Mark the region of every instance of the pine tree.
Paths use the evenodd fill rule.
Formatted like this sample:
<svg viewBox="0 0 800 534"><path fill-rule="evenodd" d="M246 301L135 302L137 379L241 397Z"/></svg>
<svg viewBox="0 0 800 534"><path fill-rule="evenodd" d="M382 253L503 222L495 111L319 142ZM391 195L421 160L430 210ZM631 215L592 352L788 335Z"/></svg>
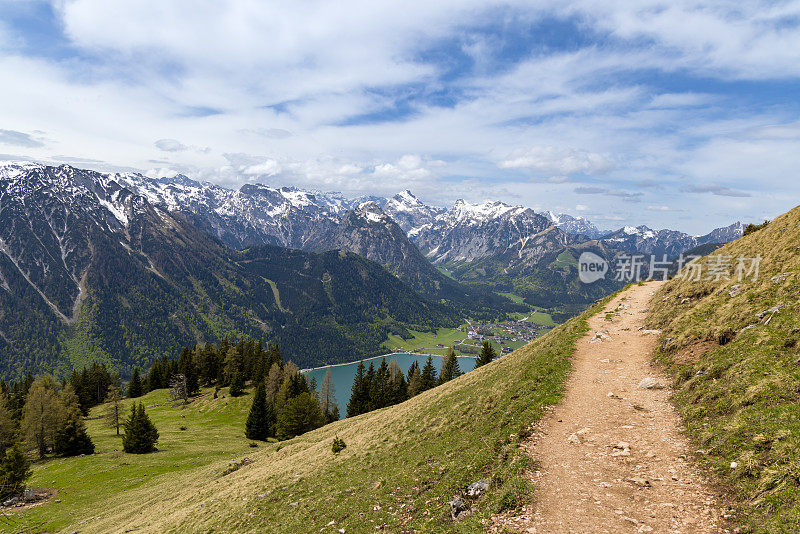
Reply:
<svg viewBox="0 0 800 534"><path fill-rule="evenodd" d="M351 396L347 406L346 417L352 417L366 412L367 410L369 387L366 377L365 367L363 361L360 361L357 367L356 372L351 390Z"/></svg>
<svg viewBox="0 0 800 534"><path fill-rule="evenodd" d="M51 377L44 377L33 382L27 395L22 423L22 433L29 443L36 447L40 458L44 458L49 448L53 448L55 435L64 419L64 407L57 393L57 386Z"/></svg>
<svg viewBox="0 0 800 534"><path fill-rule="evenodd" d="M236 397L242 395L244 388L244 382L241 371L235 371L232 378L229 389L229 393L232 397Z"/></svg>
<svg viewBox="0 0 800 534"><path fill-rule="evenodd" d="M372 409L379 409L389 405L388 390L388 382L389 376L388 365L384 357L381 363L375 373L375 378L371 385L370 395L372 407Z"/></svg>
<svg viewBox="0 0 800 534"><path fill-rule="evenodd" d="M224 366L224 379L229 386L232 383L233 379L237 372L242 373L243 369L243 360L241 352L239 351L237 347L230 347L225 355Z"/></svg>
<svg viewBox="0 0 800 534"><path fill-rule="evenodd" d="M0 394L0 457L4 454L6 450L14 444L17 432L15 417L9 405L9 397L7 393Z"/></svg>
<svg viewBox="0 0 800 534"><path fill-rule="evenodd" d="M92 454L95 448L94 444L88 435L82 418L69 418L56 433L54 439L54 452L63 456L75 456L85 454Z"/></svg>
<svg viewBox="0 0 800 534"><path fill-rule="evenodd" d="M371 361L366 373L365 378L365 412L371 411L375 408L374 404L373 393L377 390L376 379L376 372L373 361Z"/></svg>
<svg viewBox="0 0 800 534"><path fill-rule="evenodd" d="M309 392L304 392L298 396L288 399L278 412L277 425L277 435L279 439L289 439L322 426L325 422L319 402Z"/></svg>
<svg viewBox="0 0 800 534"><path fill-rule="evenodd" d="M485 341L476 362L475 366L476 368L487 364L496 358L497 355L491 343L487 341Z"/></svg>
<svg viewBox="0 0 800 534"><path fill-rule="evenodd" d="M267 376L265 384L267 400L274 403L283 380L283 373L281 365L277 363L272 363Z"/></svg>
<svg viewBox="0 0 800 534"><path fill-rule="evenodd" d="M54 436L54 443L53 448L55 453L65 456L74 456L84 454L93 454L95 446L87 433L80 406L80 401L71 384L66 383L61 391L60 398L62 406L62 419ZM112 382L107 388L119 388L116 384Z"/></svg>
<svg viewBox="0 0 800 534"><path fill-rule="evenodd" d="M123 418L122 396L119 388L113 386L109 386L109 390L106 399L105 404L106 404L103 416L107 426L116 429L116 435L119 436Z"/></svg>
<svg viewBox="0 0 800 534"><path fill-rule="evenodd" d="M438 383L442 384L455 378L462 374L453 347L449 348L445 357L439 374Z"/></svg>
<svg viewBox="0 0 800 534"><path fill-rule="evenodd" d="M8 497L22 493L25 481L31 474L30 463L27 457L16 443L5 452L2 462L0 462L0 499L4 499Z"/></svg>
<svg viewBox="0 0 800 534"><path fill-rule="evenodd" d="M155 445L158 440L158 431L146 413L142 403L138 404L134 403L131 410L131 414L124 424L125 432L122 439L123 446L125 453L148 453L156 450Z"/></svg>
<svg viewBox="0 0 800 534"><path fill-rule="evenodd" d="M266 441L267 438L274 435L275 417L274 406L267 401L265 387L263 383L259 381L253 400L246 423L245 434L248 439Z"/></svg>
<svg viewBox="0 0 800 534"><path fill-rule="evenodd" d="M436 371L431 356L429 356L422 370L421 375L421 386L420 392L425 391L434 387L435 387L437 378L436 375Z"/></svg>
<svg viewBox="0 0 800 534"><path fill-rule="evenodd" d="M184 348L178 360L178 373L183 374L186 380L186 389L189 396L196 394L199 390L199 381L197 368L193 352L187 348Z"/></svg>
<svg viewBox="0 0 800 534"><path fill-rule="evenodd" d="M412 366L409 370L409 374L407 390L407 394L409 398L413 397L423 391L422 386L422 377L421 372L418 365L412 365Z"/></svg>
<svg viewBox="0 0 800 534"><path fill-rule="evenodd" d="M288 399L295 397L303 393L311 393L309 386L304 374L300 373L299 368L291 362L287 362L283 371L283 380L276 396L276 405L280 406L285 403Z"/></svg>
<svg viewBox="0 0 800 534"><path fill-rule="evenodd" d="M396 359L393 358L390 362L388 369L389 375L389 385L388 389L389 403L392 404L397 404L407 400L407 383L400 367Z"/></svg>
<svg viewBox="0 0 800 534"><path fill-rule="evenodd" d="M339 419L338 403L336 402L335 391L335 387L333 382L331 370L327 369L322 382L318 397L320 402L321 408L326 419L326 422L329 423Z"/></svg>
<svg viewBox="0 0 800 534"><path fill-rule="evenodd" d="M137 398L142 396L144 394L142 381L140 376L138 368L134 368L127 390L127 398Z"/></svg>

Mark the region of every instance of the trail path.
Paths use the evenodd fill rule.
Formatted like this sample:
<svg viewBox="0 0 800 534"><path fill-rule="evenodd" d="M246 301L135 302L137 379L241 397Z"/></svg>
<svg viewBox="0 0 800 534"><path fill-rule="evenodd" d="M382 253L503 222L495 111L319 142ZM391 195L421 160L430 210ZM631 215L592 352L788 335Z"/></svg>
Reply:
<svg viewBox="0 0 800 534"><path fill-rule="evenodd" d="M670 403L668 389L643 389L638 387L643 378L652 377L664 384L670 383L651 362L658 335L643 328L649 301L659 284L654 282L641 286L633 286L612 300L603 311L589 319L590 334L578 341L573 370L562 402L540 422L538 429L524 446L535 459L538 471L530 473L534 488L534 504L517 513L495 517L493 531L501 531L505 525L515 532L539 533L707 533L732 531L724 518L725 510L721 493L705 480L692 460L692 449L682 431L682 422ZM608 312L615 314L610 321L605 317Z"/></svg>

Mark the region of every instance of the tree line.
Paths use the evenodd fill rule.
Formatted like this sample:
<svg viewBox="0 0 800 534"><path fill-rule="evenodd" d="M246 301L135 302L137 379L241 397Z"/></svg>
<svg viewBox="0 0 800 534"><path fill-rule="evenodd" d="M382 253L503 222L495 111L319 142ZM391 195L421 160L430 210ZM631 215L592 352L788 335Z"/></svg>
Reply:
<svg viewBox="0 0 800 534"><path fill-rule="evenodd" d="M462 374L454 351L452 347L447 350L438 374L430 355L422 369L415 360L404 375L396 359L391 359L389 364L384 357L377 369L372 361L367 368L362 361L358 364L347 408L347 418L402 402L430 389L456 378ZM491 362L497 355L493 347L489 342L485 342L476 361L476 368Z"/></svg>
<svg viewBox="0 0 800 534"><path fill-rule="evenodd" d="M156 360L148 371L146 380L140 380L143 392L166 388L170 389L170 398L187 402L204 387L215 387L214 397L218 396L222 388L228 387L228 394L234 398L245 394L248 383L252 386L253 400L245 427L246 438L258 440L288 439L319 427L339 418L332 379L327 375L319 391L315 382L309 381L294 363L285 361L277 345L272 344L264 348L261 342L253 339L244 339L233 345L225 338L217 345L203 343L191 348L185 347L177 358L163 358ZM130 398L137 370L128 387Z"/></svg>

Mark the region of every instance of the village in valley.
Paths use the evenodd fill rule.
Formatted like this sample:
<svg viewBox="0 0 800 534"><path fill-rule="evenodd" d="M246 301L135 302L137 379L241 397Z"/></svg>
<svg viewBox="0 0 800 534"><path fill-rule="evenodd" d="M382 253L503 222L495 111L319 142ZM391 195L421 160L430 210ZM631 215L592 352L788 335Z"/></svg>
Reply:
<svg viewBox="0 0 800 534"><path fill-rule="evenodd" d="M441 329L434 334L428 333L414 332L416 338L406 341L396 336L391 336L390 341L387 345L390 350L396 353L405 352L441 355L451 346L459 355L473 355L479 352L484 342L489 341L494 347L498 355L508 354L532 341L556 325L548 314L538 311L527 314L520 314L512 320L494 323L483 323L469 319L457 329Z"/></svg>

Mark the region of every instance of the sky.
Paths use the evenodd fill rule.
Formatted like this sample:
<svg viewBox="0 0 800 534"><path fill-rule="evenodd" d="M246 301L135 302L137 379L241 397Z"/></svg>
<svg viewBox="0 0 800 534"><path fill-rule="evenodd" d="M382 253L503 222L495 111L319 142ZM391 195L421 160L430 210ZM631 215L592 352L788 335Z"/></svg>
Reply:
<svg viewBox="0 0 800 534"><path fill-rule="evenodd" d="M800 2L619 1L615 0L497 2L464 0L404 1L361 0L270 2L255 0L0 0L0 159L27 159L109 171L136 170L152 176L185 175L231 187L253 182L365 195L389 195L408 188L426 203L448 206L460 198L473 202L494 200L586 217L603 229L632 224L702 233L738 220L750 222L772 217L800 204Z"/></svg>

